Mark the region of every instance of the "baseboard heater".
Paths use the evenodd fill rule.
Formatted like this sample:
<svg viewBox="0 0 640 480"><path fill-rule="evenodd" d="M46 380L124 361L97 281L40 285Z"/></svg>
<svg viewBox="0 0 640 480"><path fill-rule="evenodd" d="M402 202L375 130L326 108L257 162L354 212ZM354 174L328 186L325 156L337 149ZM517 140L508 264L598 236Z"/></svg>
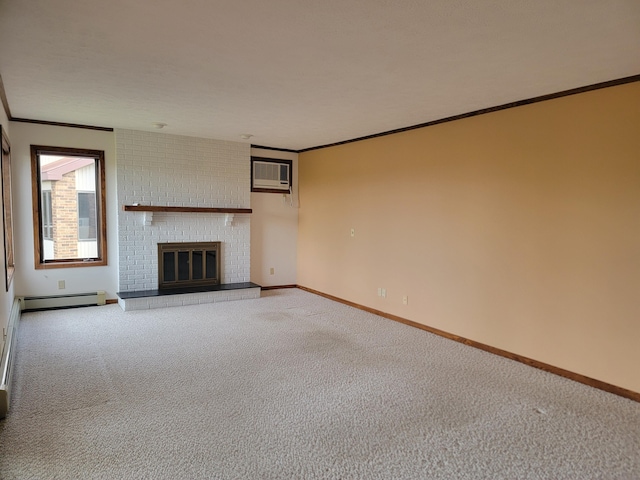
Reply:
<svg viewBox="0 0 640 480"><path fill-rule="evenodd" d="M106 305L106 295L104 291L98 291L96 292L82 293L66 295L44 296L38 296L24 297L20 298L22 311L33 311L87 306L102 305Z"/></svg>
<svg viewBox="0 0 640 480"><path fill-rule="evenodd" d="M17 336L17 331L21 313L20 302L17 298L13 303L7 328L6 334L4 340L4 346L0 363L0 418L6 417L9 408L11 385L11 379L13 363L13 359L15 355L15 344Z"/></svg>

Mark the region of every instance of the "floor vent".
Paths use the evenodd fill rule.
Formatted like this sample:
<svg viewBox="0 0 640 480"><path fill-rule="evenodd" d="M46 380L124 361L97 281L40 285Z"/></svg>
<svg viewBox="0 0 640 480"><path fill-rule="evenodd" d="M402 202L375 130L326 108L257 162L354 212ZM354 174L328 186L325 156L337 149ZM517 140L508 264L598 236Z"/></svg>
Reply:
<svg viewBox="0 0 640 480"><path fill-rule="evenodd" d="M13 360L15 353L15 344L17 336L17 332L21 309L20 308L20 302L17 298L13 304L6 332L0 365L0 418L6 417L9 409L11 379Z"/></svg>
<svg viewBox="0 0 640 480"><path fill-rule="evenodd" d="M21 299L22 307L22 311L31 311L88 306L105 305L106 301L106 295L104 291L83 293L67 295L45 296L40 296L24 297Z"/></svg>

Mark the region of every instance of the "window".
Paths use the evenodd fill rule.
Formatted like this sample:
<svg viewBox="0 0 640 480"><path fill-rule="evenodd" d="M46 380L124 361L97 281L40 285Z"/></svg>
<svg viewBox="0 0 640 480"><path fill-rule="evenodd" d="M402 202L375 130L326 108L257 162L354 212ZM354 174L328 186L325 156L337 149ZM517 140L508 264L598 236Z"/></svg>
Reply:
<svg viewBox="0 0 640 480"><path fill-rule="evenodd" d="M51 195L51 191L47 190L42 192L42 212L43 234L43 238L47 240L53 240L53 225L52 214Z"/></svg>
<svg viewBox="0 0 640 480"><path fill-rule="evenodd" d="M55 268L106 265L105 179L104 170L104 151L40 146L31 146L32 166L32 182L34 210L35 268Z"/></svg>
<svg viewBox="0 0 640 480"><path fill-rule="evenodd" d="M93 241L97 239L96 197L95 192L78 192L78 240L83 241Z"/></svg>
<svg viewBox="0 0 640 480"><path fill-rule="evenodd" d="M11 283L14 271L14 257L12 219L11 173L10 150L10 146L8 138L4 130L0 126L1 148L2 153L0 166L1 170L1 177L3 214L5 265L6 291L8 291Z"/></svg>
<svg viewBox="0 0 640 480"><path fill-rule="evenodd" d="M251 157L251 192L276 193L290 193L293 186L292 181L292 160L273 159L257 157Z"/></svg>

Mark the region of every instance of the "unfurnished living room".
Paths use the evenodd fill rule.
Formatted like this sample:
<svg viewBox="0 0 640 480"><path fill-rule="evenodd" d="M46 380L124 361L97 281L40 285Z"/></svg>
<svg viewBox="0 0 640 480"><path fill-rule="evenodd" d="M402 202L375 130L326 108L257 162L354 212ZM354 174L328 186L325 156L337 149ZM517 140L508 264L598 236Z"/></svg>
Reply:
<svg viewBox="0 0 640 480"><path fill-rule="evenodd" d="M2 217L0 312L0 479L640 479L640 2L634 0L329 1L194 1L0 0L0 109Z"/></svg>

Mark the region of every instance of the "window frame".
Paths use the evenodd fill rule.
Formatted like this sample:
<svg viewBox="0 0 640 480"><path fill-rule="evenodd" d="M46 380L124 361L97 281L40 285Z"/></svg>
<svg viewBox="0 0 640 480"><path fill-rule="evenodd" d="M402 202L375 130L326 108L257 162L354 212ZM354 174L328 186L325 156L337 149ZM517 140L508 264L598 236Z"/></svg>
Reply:
<svg viewBox="0 0 640 480"><path fill-rule="evenodd" d="M107 246L106 205L105 170L104 151L100 150L81 149L77 148L31 145L31 164L33 215L34 249L35 269L87 267L107 265ZM95 162L96 180L96 211L98 231L96 235L98 256L93 258L44 259L42 217L41 219L42 205L41 173L39 155L51 155L73 157L93 158Z"/></svg>
<svg viewBox="0 0 640 480"><path fill-rule="evenodd" d="M0 151L1 155L0 166L1 173L2 203L3 232L5 276L6 291L8 292L12 281L15 270L14 258L15 252L13 238L13 222L12 201L11 178L11 149L9 140L5 130L0 124L0 140L1 144Z"/></svg>

